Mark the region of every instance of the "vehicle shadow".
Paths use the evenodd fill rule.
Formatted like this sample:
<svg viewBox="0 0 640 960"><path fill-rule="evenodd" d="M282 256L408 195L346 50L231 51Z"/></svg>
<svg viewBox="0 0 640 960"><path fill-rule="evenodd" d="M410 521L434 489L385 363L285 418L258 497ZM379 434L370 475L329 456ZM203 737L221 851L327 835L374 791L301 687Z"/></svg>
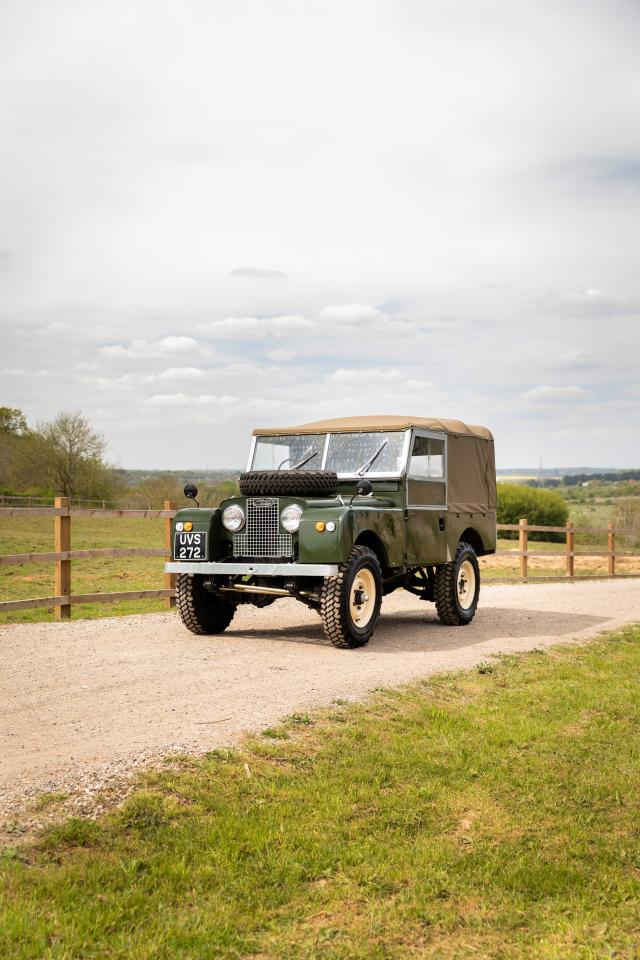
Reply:
<svg viewBox="0 0 640 960"><path fill-rule="evenodd" d="M410 653L461 649L492 640L537 637L542 639L565 638L588 628L605 627L611 617L551 611L543 611L521 608L486 606L479 609L472 623L463 627L450 627L440 624L434 609L430 606L422 609L382 613L372 640L360 652L406 651ZM226 630L225 637L246 637L271 639L282 642L310 645L330 646L324 636L319 618L318 621L289 626L266 628L262 626Z"/></svg>

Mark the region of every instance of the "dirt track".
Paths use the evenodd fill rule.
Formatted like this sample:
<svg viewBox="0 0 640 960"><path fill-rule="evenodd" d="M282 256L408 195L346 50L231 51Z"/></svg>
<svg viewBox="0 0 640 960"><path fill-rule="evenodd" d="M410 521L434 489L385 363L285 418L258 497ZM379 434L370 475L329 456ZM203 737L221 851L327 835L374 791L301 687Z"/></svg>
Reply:
<svg viewBox="0 0 640 960"><path fill-rule="evenodd" d="M483 587L482 603L474 623L464 628L446 628L438 624L433 606L401 592L386 599L376 635L367 648L343 652L325 644L318 616L295 601L281 601L263 610L242 606L228 631L218 638L198 638L185 631L174 613L52 624L31 624L0 628L0 816L18 808L20 799L43 790L68 789L93 792L114 777L126 775L139 764L172 751L202 751L235 742L242 733L272 724L284 715L341 698L357 699L376 686L399 684L425 674L472 666L494 653L523 650L590 636L640 619L640 579L603 582Z"/></svg>

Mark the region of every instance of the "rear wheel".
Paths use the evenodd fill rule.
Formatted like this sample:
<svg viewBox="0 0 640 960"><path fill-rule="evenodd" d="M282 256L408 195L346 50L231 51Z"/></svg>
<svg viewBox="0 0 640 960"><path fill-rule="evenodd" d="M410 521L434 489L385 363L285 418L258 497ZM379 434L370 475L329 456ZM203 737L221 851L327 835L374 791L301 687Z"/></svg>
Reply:
<svg viewBox="0 0 640 960"><path fill-rule="evenodd" d="M476 612L480 589L480 572L476 554L472 547L468 544L460 542L453 561L436 567L434 592L436 608L440 621L447 625L464 625L471 622Z"/></svg>
<svg viewBox="0 0 640 960"><path fill-rule="evenodd" d="M176 597L177 607L183 624L194 634L207 635L212 635L221 633L228 627L235 613L236 605L211 593L204 588L204 578L200 575L181 574L177 576L176 587Z"/></svg>
<svg viewBox="0 0 640 960"><path fill-rule="evenodd" d="M343 648L355 648L365 645L372 636L379 616L382 596L382 576L379 562L375 553L367 547L357 545L352 551L346 564L341 565L338 575L324 580L321 595L320 610L325 636L335 646Z"/></svg>

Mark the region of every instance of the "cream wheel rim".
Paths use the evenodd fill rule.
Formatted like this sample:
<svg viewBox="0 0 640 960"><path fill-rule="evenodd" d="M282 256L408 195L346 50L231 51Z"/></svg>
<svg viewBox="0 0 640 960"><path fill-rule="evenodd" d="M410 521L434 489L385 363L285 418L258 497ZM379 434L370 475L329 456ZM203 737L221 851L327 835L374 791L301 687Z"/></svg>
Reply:
<svg viewBox="0 0 640 960"><path fill-rule="evenodd" d="M459 605L462 609L467 610L472 606L474 600L476 589L476 574L474 566L470 560L465 560L459 567L457 575L457 598Z"/></svg>
<svg viewBox="0 0 640 960"><path fill-rule="evenodd" d="M376 583L373 573L366 567L356 573L350 591L349 603L351 619L356 626L360 628L366 627L373 616L376 600Z"/></svg>

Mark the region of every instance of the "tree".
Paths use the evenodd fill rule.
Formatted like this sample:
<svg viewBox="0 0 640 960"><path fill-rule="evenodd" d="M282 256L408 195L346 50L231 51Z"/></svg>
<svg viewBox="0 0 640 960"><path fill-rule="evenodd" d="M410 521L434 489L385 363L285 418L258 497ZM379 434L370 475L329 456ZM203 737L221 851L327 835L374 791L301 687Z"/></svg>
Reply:
<svg viewBox="0 0 640 960"><path fill-rule="evenodd" d="M115 472L103 460L106 444L103 435L93 429L87 420L78 412L62 412L50 422L38 424L35 432L36 446L36 460L49 486L58 494L70 497L108 499L114 494Z"/></svg>
<svg viewBox="0 0 640 960"><path fill-rule="evenodd" d="M10 407L0 406L0 433L8 434L17 437L24 437L29 433L26 418L20 409Z"/></svg>
<svg viewBox="0 0 640 960"><path fill-rule="evenodd" d="M33 474L29 464L29 455L32 439L25 416L19 409L10 407L0 406L0 488L9 493L23 488L30 485Z"/></svg>

